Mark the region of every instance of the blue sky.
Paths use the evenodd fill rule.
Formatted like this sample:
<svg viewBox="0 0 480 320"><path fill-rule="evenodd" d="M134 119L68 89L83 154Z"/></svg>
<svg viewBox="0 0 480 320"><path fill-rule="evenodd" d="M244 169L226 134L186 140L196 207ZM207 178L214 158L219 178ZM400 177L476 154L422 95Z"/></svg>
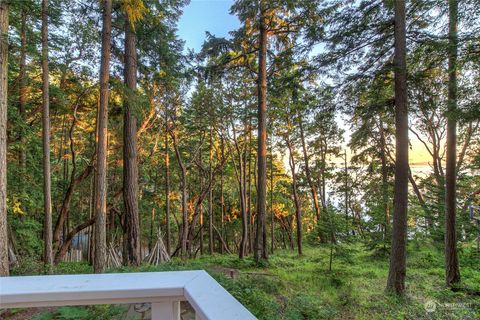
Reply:
<svg viewBox="0 0 480 320"><path fill-rule="evenodd" d="M229 10L234 0L191 0L190 4L184 8L184 12L178 24L178 32L179 38L186 41L185 45L186 49L190 48L199 51L205 39L205 32L208 31L218 37L228 37L228 32L238 28L240 24L238 18L229 14Z"/></svg>
<svg viewBox="0 0 480 320"><path fill-rule="evenodd" d="M184 11L178 25L178 34L179 38L185 41L185 49L194 49L197 53L200 49L205 39L205 32L208 31L218 37L228 37L228 32L237 29L240 25L238 18L229 14L229 9L235 0L191 0L190 4L184 8ZM412 138L413 150L410 154L410 162L420 162L420 159L427 159L426 151L419 147L419 142ZM337 121L345 131L344 137L346 142L350 140L350 129L348 124L342 117L338 117ZM313 50L316 52L323 49L319 47Z"/></svg>

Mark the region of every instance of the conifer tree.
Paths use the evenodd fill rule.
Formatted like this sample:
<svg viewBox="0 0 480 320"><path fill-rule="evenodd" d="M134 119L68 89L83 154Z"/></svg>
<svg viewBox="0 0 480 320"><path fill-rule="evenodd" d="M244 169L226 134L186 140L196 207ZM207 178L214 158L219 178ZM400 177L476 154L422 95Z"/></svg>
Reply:
<svg viewBox="0 0 480 320"><path fill-rule="evenodd" d="M0 276L9 276L8 240L7 225L7 114L8 62L8 44L9 8L7 0L0 0Z"/></svg>

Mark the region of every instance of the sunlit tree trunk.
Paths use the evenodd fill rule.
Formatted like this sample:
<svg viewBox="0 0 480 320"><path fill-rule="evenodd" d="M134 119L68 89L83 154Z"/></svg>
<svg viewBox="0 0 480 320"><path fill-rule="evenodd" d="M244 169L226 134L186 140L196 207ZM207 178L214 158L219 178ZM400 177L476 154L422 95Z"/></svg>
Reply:
<svg viewBox="0 0 480 320"><path fill-rule="evenodd" d="M51 192L51 177L50 154L50 124L49 101L49 78L48 43L48 0L42 0L42 25L41 29L42 47L42 121L43 161L43 180L44 202L44 239L45 243L44 262L48 273L52 272L53 259L52 240L52 215Z"/></svg>
<svg viewBox="0 0 480 320"><path fill-rule="evenodd" d="M293 147L291 142L288 137L286 139L287 147L289 151L289 161L292 177L292 188L293 198L295 206L296 212L296 217L297 239L297 244L298 254L302 256L302 217L300 199L299 200L297 181L296 171L296 167Z"/></svg>
<svg viewBox="0 0 480 320"><path fill-rule="evenodd" d="M166 248L169 255L171 254L171 240L170 217L170 168L169 147L168 124L168 110L166 106L165 111L165 212L166 218L165 216L166 230Z"/></svg>
<svg viewBox="0 0 480 320"><path fill-rule="evenodd" d="M267 112L266 108L267 86L266 62L267 58L267 41L266 10L266 5L264 0L260 0L260 7L259 53L258 80L258 138L257 163L258 167L257 182L256 231L254 254L255 261L259 261L262 259L267 259L266 240L266 228L265 224L266 216L266 175L267 137L266 122Z"/></svg>
<svg viewBox="0 0 480 320"><path fill-rule="evenodd" d="M394 197L394 214L393 219L392 242L387 290L399 294L403 294L405 289L406 261L407 221L408 195L408 176L409 172L408 157L408 120L407 97L406 43L406 31L405 0L398 0L393 3L395 3L395 54L394 58L395 74L395 120L396 134L395 176Z"/></svg>
<svg viewBox="0 0 480 320"><path fill-rule="evenodd" d="M7 206L6 202L7 198L7 142L7 102L8 80L8 28L9 24L8 15L8 4L7 0L0 0L0 276L9 276L9 270L8 246L7 211Z"/></svg>
<svg viewBox="0 0 480 320"><path fill-rule="evenodd" d="M272 255L274 252L275 233L274 235L275 228L275 215L273 207L273 203L274 177L273 155L273 134L271 134L270 139L270 202L271 224L270 226L271 230L271 251Z"/></svg>
<svg viewBox="0 0 480 320"><path fill-rule="evenodd" d="M456 117L455 113L457 108L457 62L458 40L457 34L458 16L458 4L457 0L449 0L449 39L448 62L449 83L448 86L448 104L447 127L446 169L445 217L445 260L446 284L450 286L460 281L460 275L457 251L456 238L456 176L457 172L456 165L456 144L457 140L456 131Z"/></svg>
<svg viewBox="0 0 480 320"><path fill-rule="evenodd" d="M102 47L100 73L100 101L97 119L97 166L95 174L95 198L94 202L95 228L95 246L94 271L100 273L104 271L106 266L106 217L107 213L106 209L107 205L107 155L108 151L107 147L108 129L108 109L109 87L110 56L111 38L111 28L112 0L103 0L103 18L102 41Z"/></svg>
<svg viewBox="0 0 480 320"><path fill-rule="evenodd" d="M123 182L123 196L125 209L124 240L124 262L130 265L139 265L141 261L140 246L138 199L139 190L138 183L137 135L137 120L133 110L135 104L134 99L137 83L137 79L136 75L137 69L137 57L136 46L137 38L131 22L126 18L125 25L125 57L124 80L127 90L124 101L124 138L123 155L124 159Z"/></svg>

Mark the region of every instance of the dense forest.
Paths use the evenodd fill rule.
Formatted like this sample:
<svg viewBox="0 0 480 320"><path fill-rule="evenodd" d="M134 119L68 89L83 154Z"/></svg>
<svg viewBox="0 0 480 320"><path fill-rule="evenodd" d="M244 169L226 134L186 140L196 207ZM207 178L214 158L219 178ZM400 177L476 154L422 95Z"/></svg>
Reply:
<svg viewBox="0 0 480 320"><path fill-rule="evenodd" d="M408 274L408 242L431 243L444 252L444 285L463 289L458 252L477 245L480 197L480 2L475 0L295 0L235 0L229 12L239 18L240 27L225 38L207 32L201 51L186 50L176 30L187 0L0 0L0 274L54 273L57 264L74 259L73 251L81 250L80 260L88 261L96 274L121 265L133 267L152 261L152 253L160 244L169 259L193 259L207 255L237 255L239 259L252 259L257 266L268 265L270 257L278 251L291 250L301 256L312 247L329 248L331 258L346 243L359 243L374 255L391 262L383 284L387 291L403 295Z"/></svg>

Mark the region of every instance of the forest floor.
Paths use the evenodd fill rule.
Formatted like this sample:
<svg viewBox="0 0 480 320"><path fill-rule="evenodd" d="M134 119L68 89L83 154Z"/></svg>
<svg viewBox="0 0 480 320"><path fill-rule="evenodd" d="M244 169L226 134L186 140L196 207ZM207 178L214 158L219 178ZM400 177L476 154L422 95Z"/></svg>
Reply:
<svg viewBox="0 0 480 320"><path fill-rule="evenodd" d="M157 267L145 266L135 269L122 268L111 272L186 270L191 269L205 269L256 316L260 319L430 319L480 319L480 254L472 247L459 249L462 278L461 290L452 291L444 286L443 255L441 249L424 244L410 243L407 255L407 291L405 297L401 298L389 295L384 292L388 270L388 257L376 254L359 244L344 244L333 249L332 270L329 270L330 260L330 246L305 248L303 256L299 257L295 252L282 250L275 252L264 266L257 267L251 258L240 260L234 255L203 256L197 259L184 261L176 259L169 263ZM114 306L98 306L86 308L71 307L39 312L32 318L37 320L58 319L122 319L122 309ZM88 273L92 270L85 264L64 264L58 266L57 273ZM17 310L15 319L21 319L22 310Z"/></svg>

